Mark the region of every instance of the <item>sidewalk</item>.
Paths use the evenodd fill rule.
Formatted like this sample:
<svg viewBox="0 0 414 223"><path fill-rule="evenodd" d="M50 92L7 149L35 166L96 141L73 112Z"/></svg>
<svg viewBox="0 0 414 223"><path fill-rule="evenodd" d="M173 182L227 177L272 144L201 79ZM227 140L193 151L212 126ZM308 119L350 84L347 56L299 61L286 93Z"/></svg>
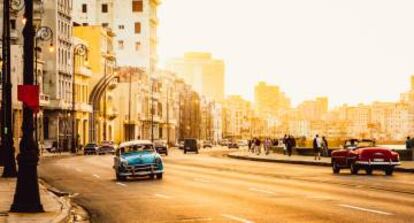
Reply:
<svg viewBox="0 0 414 223"><path fill-rule="evenodd" d="M0 223L60 223L67 222L70 217L70 205L69 201L63 198L59 198L49 191L48 191L46 187L39 183L41 201L45 211L44 213L29 214L17 213L10 213L9 210L12 203L15 189L16 179L10 179L0 178ZM4 170L0 167L0 174Z"/></svg>
<svg viewBox="0 0 414 223"><path fill-rule="evenodd" d="M229 153L228 157L236 159L255 161L266 162L285 163L305 165L322 166L331 166L331 162L330 158L326 157L322 157L321 160L314 160L314 156L306 156L292 155L291 157L281 154L272 153L268 155L263 154L259 155L253 154L246 151L237 151L239 152ZM400 166L396 167L394 171L403 172L407 172L414 173L414 161L403 161Z"/></svg>

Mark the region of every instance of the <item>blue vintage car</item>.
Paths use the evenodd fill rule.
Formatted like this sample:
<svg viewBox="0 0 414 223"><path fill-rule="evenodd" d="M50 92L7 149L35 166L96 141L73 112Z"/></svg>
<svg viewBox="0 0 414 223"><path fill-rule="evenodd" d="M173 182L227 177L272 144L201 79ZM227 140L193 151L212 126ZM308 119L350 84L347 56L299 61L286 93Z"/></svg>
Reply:
<svg viewBox="0 0 414 223"><path fill-rule="evenodd" d="M162 179L164 170L163 166L163 162L161 157L156 151L151 141L145 140L136 140L123 143L118 147L114 161L114 167L116 175L116 179L122 181L127 179L127 177L138 177L147 176L158 179Z"/></svg>

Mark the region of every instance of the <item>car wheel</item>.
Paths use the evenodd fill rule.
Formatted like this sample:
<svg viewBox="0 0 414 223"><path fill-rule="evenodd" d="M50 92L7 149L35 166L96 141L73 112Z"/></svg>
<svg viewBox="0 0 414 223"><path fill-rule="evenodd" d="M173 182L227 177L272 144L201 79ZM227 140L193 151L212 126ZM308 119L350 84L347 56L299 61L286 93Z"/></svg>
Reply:
<svg viewBox="0 0 414 223"><path fill-rule="evenodd" d="M385 169L385 173L388 177L389 176L393 175L394 167L389 167Z"/></svg>
<svg viewBox="0 0 414 223"><path fill-rule="evenodd" d="M334 159L332 162L332 169L334 174L339 174L340 173L340 169L338 165Z"/></svg>
<svg viewBox="0 0 414 223"><path fill-rule="evenodd" d="M187 152L186 148L185 150L184 148L184 154L188 153Z"/></svg>
<svg viewBox="0 0 414 223"><path fill-rule="evenodd" d="M358 174L359 169L357 165L353 162L352 162L350 166L350 168L351 174L355 174L354 175Z"/></svg>
<svg viewBox="0 0 414 223"><path fill-rule="evenodd" d="M117 173L116 176L117 181L125 181L126 180L126 176L122 176Z"/></svg>
<svg viewBox="0 0 414 223"><path fill-rule="evenodd" d="M200 151L196 150L196 154L199 154L199 152Z"/></svg>
<svg viewBox="0 0 414 223"><path fill-rule="evenodd" d="M156 173L157 180L161 180L163 178L163 174L161 173L157 174Z"/></svg>
<svg viewBox="0 0 414 223"><path fill-rule="evenodd" d="M366 168L366 170L365 170L367 175L372 175L373 171L371 168Z"/></svg>
<svg viewBox="0 0 414 223"><path fill-rule="evenodd" d="M166 152L165 155L168 156L168 152Z"/></svg>

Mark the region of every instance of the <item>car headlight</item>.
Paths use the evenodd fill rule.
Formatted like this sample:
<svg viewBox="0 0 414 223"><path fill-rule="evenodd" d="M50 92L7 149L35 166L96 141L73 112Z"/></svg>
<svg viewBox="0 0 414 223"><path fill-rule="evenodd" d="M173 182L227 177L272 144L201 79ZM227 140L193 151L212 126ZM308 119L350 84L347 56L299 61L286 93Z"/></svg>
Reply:
<svg viewBox="0 0 414 223"><path fill-rule="evenodd" d="M125 167L128 166L128 161L124 159L122 159L120 160L121 166Z"/></svg>

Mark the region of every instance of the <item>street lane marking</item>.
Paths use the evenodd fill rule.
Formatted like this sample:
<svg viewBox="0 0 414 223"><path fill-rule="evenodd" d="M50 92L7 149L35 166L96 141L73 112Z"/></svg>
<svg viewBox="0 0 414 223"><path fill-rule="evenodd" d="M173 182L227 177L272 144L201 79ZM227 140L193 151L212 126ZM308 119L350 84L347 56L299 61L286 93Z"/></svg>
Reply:
<svg viewBox="0 0 414 223"><path fill-rule="evenodd" d="M157 197L165 199L171 199L171 197L167 195L161 194L154 194L155 197Z"/></svg>
<svg viewBox="0 0 414 223"><path fill-rule="evenodd" d="M128 185L121 183L117 182L116 184L121 186L126 187Z"/></svg>
<svg viewBox="0 0 414 223"><path fill-rule="evenodd" d="M200 217L202 218L193 218L183 219L178 222L205 222L214 220L211 218L206 218Z"/></svg>
<svg viewBox="0 0 414 223"><path fill-rule="evenodd" d="M274 192L269 191L255 188L249 188L250 191L258 192L268 194L274 195Z"/></svg>
<svg viewBox="0 0 414 223"><path fill-rule="evenodd" d="M240 222L245 223L254 223L254 222L249 220L238 217L231 215L225 214L220 215L222 216L229 219Z"/></svg>
<svg viewBox="0 0 414 223"><path fill-rule="evenodd" d="M362 211L369 212L377 214L385 215L390 216L394 214L390 213L377 210L364 208L354 206L343 204L339 204L340 207L348 208Z"/></svg>
<svg viewBox="0 0 414 223"><path fill-rule="evenodd" d="M100 178L100 176L96 174L92 175L96 178Z"/></svg>
<svg viewBox="0 0 414 223"><path fill-rule="evenodd" d="M82 172L82 170L77 168L75 170L78 172Z"/></svg>

